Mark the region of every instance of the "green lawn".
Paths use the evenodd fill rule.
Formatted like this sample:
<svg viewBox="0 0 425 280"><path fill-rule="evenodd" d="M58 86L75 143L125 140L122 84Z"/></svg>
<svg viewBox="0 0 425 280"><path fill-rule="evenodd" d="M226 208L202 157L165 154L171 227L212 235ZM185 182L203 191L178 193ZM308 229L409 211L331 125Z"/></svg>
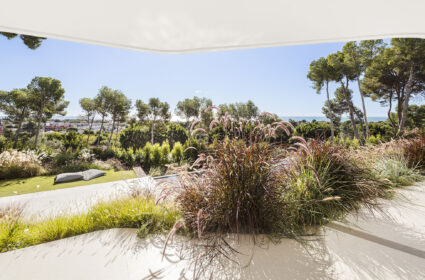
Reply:
<svg viewBox="0 0 425 280"><path fill-rule="evenodd" d="M4 180L0 180L0 197L16 195L22 194L66 188L88 185L101 183L122 180L127 179L136 178L135 172L131 170L127 171L118 171L108 170L106 175L89 181L78 181L54 185L54 176L40 176L31 178L21 179Z"/></svg>

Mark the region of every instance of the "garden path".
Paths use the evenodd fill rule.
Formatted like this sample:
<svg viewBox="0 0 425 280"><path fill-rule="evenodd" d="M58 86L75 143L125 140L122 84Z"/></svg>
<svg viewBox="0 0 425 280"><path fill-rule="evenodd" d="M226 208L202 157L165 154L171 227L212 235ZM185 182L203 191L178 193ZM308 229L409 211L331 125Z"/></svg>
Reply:
<svg viewBox="0 0 425 280"><path fill-rule="evenodd" d="M119 181L96 184L85 186L62 189L25 194L0 198L0 208L11 206L23 207L23 216L27 218L38 218L49 217L65 213L80 213L85 211L100 200L107 200L130 194L135 188L152 189L155 185L155 181L150 177L137 178Z"/></svg>

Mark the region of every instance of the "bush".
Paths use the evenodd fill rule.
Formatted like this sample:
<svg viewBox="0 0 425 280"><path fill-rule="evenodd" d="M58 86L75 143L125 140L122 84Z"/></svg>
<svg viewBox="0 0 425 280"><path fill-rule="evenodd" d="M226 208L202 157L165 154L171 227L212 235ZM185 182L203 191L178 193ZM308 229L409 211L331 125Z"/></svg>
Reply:
<svg viewBox="0 0 425 280"><path fill-rule="evenodd" d="M312 140L308 144L300 145L298 150L292 157L291 164L287 167L283 180L283 196L285 212L285 222L280 225L295 233L304 231L310 226L323 224L328 219L336 219L348 211L357 209L363 205L374 207L374 198L386 196L386 187L385 183L377 179L369 170L365 168L341 145L330 142L323 142Z"/></svg>
<svg viewBox="0 0 425 280"><path fill-rule="evenodd" d="M415 182L421 180L422 178L419 173L415 168L409 168L409 163L407 159L402 155L385 155L376 159L373 169L376 175L380 178L385 179L391 182L392 187L405 186L410 185Z"/></svg>
<svg viewBox="0 0 425 280"><path fill-rule="evenodd" d="M183 147L180 142L176 142L171 152L172 157L173 161L178 163L182 161L183 159Z"/></svg>
<svg viewBox="0 0 425 280"><path fill-rule="evenodd" d="M37 155L32 151L20 151L13 150L9 151L5 151L0 154L0 179L5 179L24 178L36 176L41 174L45 170L42 168L42 164Z"/></svg>
<svg viewBox="0 0 425 280"><path fill-rule="evenodd" d="M188 138L188 134L186 129L182 126L178 124L173 123L169 123L167 127L167 138L172 148L173 146L174 148L175 143L179 142L181 143L185 143L185 142Z"/></svg>
<svg viewBox="0 0 425 280"><path fill-rule="evenodd" d="M10 147L9 143L7 139L7 138L2 135L0 135L0 153L1 153Z"/></svg>
<svg viewBox="0 0 425 280"><path fill-rule="evenodd" d="M62 142L64 146L65 149L68 150L75 151L80 149L84 144L82 138L82 137L79 133L72 130L62 135Z"/></svg>
<svg viewBox="0 0 425 280"><path fill-rule="evenodd" d="M194 161L199 157L197 156L205 150L205 147L201 142L194 138L191 138L186 141L183 146L184 154L184 158L191 161Z"/></svg>
<svg viewBox="0 0 425 280"><path fill-rule="evenodd" d="M250 134L244 135L243 130L252 123L245 121L233 123L228 114L219 118L218 125L222 126L227 135L222 141L216 140L207 154L200 154L199 158L195 161L194 166L200 166L203 171L202 175L195 174L182 176L179 180L180 191L177 197L178 204L183 214L187 228L192 232L198 232L199 237L203 231L221 233L236 232L259 233L273 233L278 222L286 217L282 215L283 206L281 198L280 172L275 166L276 148L265 141L275 136L275 132L280 128L289 132L284 121L268 126L260 125L252 130ZM197 152L202 149L198 141L192 138L191 143L187 141L184 147L198 146ZM192 131L192 137L199 132L207 134L202 128ZM191 151L186 148L185 153Z"/></svg>
<svg viewBox="0 0 425 280"><path fill-rule="evenodd" d="M94 154L96 158L100 160L105 161L107 160L115 157L115 153L114 150L110 149L96 148L94 148L91 150L93 154Z"/></svg>
<svg viewBox="0 0 425 280"><path fill-rule="evenodd" d="M63 135L63 134L56 132L51 132L53 133L46 134L46 138L51 141L52 140L58 140L62 141Z"/></svg>
<svg viewBox="0 0 425 280"><path fill-rule="evenodd" d="M413 168L425 168L425 136L421 136L423 137L419 137L405 140L403 144L403 148L404 156L407 161L408 167Z"/></svg>
<svg viewBox="0 0 425 280"><path fill-rule="evenodd" d="M157 142L156 144L152 146L152 148L150 156L150 166L152 167L156 167L161 165L162 159L161 148L159 144Z"/></svg>
<svg viewBox="0 0 425 280"><path fill-rule="evenodd" d="M208 168L204 168L204 174L200 176L194 175L180 181L182 191L177 199L185 218L186 225L191 231L195 231L199 228L208 232L238 232L263 233L272 231L276 221L281 215L282 205L279 205L279 185L276 181L277 174L270 164L272 151L267 145L260 143L248 144L241 140L227 139L215 146L214 159L208 163ZM200 228L198 224L198 214L202 208L202 217Z"/></svg>
<svg viewBox="0 0 425 280"><path fill-rule="evenodd" d="M144 147L149 140L150 138L150 132L149 127L145 126L140 126L134 125L125 129L121 132L119 140L122 148L126 149L130 148L137 149Z"/></svg>
<svg viewBox="0 0 425 280"><path fill-rule="evenodd" d="M164 165L169 163L170 162L169 158L170 154L170 146L167 140L163 142L161 146L161 165Z"/></svg>
<svg viewBox="0 0 425 280"><path fill-rule="evenodd" d="M351 148L356 149L360 148L360 144L358 140L355 138L351 138L353 139L346 137L348 138L342 138L336 137L333 139L333 143L336 144L343 146L345 148Z"/></svg>
<svg viewBox="0 0 425 280"><path fill-rule="evenodd" d="M320 139L326 139L330 137L331 135L330 124L328 123L316 123L310 122L312 123L304 123L297 126L294 134L305 138Z"/></svg>
<svg viewBox="0 0 425 280"><path fill-rule="evenodd" d="M151 143L149 142L143 147L142 152L142 160L140 163L143 168L148 171L150 170L151 164L151 159L153 151L153 147Z"/></svg>
<svg viewBox="0 0 425 280"><path fill-rule="evenodd" d="M72 161L76 160L78 156L78 154L71 152L64 152L56 155L53 160L53 167L59 167L63 166Z"/></svg>
<svg viewBox="0 0 425 280"><path fill-rule="evenodd" d="M381 121L379 122L373 122L369 123L369 127L370 135L373 136L377 136L379 135L382 139L383 140L387 141L391 139L395 134L396 132L389 122L385 121L386 122Z"/></svg>

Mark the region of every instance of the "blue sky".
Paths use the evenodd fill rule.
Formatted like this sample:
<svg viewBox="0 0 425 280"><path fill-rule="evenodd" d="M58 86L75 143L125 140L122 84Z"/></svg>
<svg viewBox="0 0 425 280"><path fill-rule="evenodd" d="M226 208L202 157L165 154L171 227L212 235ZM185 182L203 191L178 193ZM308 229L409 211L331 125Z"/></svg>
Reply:
<svg viewBox="0 0 425 280"><path fill-rule="evenodd" d="M315 59L341 49L344 43L294 46L178 55L157 54L141 52L49 39L43 42L42 46L34 51L29 49L18 39L8 40L0 35L0 90L25 87L34 76L49 76L60 80L66 91L65 95L70 104L67 110L70 116L80 115L78 100L83 97L94 97L102 85L123 91L131 100L141 99L146 102L150 97L157 97L169 103L173 111L177 102L185 98L195 96L212 98L214 104L238 102L253 100L262 111L268 111L283 116L322 116L321 109L325 100L325 93L318 95L311 87L311 83L306 77L310 62ZM369 116L386 116L386 109L368 99L367 108ZM360 109L361 103L357 89L353 84L355 95L354 102Z"/></svg>

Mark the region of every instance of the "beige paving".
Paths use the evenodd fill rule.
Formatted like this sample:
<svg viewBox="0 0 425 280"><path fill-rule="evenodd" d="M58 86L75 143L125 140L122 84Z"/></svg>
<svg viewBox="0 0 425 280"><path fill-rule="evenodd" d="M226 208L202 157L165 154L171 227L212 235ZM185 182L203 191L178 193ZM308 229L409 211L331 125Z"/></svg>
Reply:
<svg viewBox="0 0 425 280"><path fill-rule="evenodd" d="M208 268L214 271L214 279L399 279L425 279L425 217L424 213L425 197L425 183L402 189L395 199L381 201L383 212L371 212L364 211L347 217L348 224L332 223L315 240L303 245L293 240L286 239L276 245L258 237L255 247L247 235L240 238L239 242L230 238L227 240L241 253L231 255L231 259L237 261L237 265L225 258L219 259L222 266L215 262ZM197 265L195 273L199 271L203 258L198 255L204 251L195 240L189 240L183 237L176 237L172 244L168 246L164 258L162 252L166 236L150 237L142 240L136 237L136 231L131 229L110 229L0 254L0 279L11 280L37 279L48 280L56 279L73 280L97 279L108 280L159 279L193 279L195 261ZM199 279L209 279L209 272Z"/></svg>
<svg viewBox="0 0 425 280"><path fill-rule="evenodd" d="M199 256L192 251L195 247L194 242L178 236L166 251L167 258L162 257L163 244L165 240L165 236L153 237L142 240L137 238L135 230L121 229L112 229L57 241L6 253L0 255L0 279L9 280L39 279L46 280L78 280L93 279L111 280L156 279L148 277L154 272L162 279L180 279L181 275L185 275L186 279L193 279L193 264L188 257L192 256L192 260ZM254 246L248 237L242 237L235 247L241 254L231 256L241 264L239 266L223 259L225 267L217 265L210 267L214 272L214 279L425 279L425 260L360 238L328 228L322 241L312 242L306 247L292 240L284 240L277 245L265 241ZM199 279L208 279L211 274L207 273L207 276Z"/></svg>

